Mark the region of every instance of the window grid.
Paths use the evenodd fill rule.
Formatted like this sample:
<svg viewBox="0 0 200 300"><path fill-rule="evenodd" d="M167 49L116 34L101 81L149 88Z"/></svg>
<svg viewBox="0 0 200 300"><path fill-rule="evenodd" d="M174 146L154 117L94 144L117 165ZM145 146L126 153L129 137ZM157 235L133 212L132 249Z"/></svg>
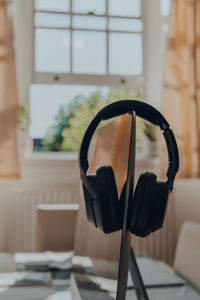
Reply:
<svg viewBox="0 0 200 300"><path fill-rule="evenodd" d="M130 20L141 20L142 22L142 17L132 17L122 16L108 15L110 14L101 15L93 14L95 15L80 13L75 13L57 12L53 11L53 12L41 10L35 10L35 13L55 14L62 14L67 16L67 15L71 17L70 19L72 20L73 16L84 16L99 17L106 18L107 20L107 24L110 24L109 23L110 18ZM60 29L60 30L64 29L75 30L94 31L107 32L120 32L131 33L142 34L142 31L144 30L139 31L129 30L120 31L122 30L111 30L109 29L109 25L107 27L105 30L101 29L95 29L81 28L83 27L77 28L79 27L74 28L71 20L71 25L69 26L62 26L58 27L54 26L42 26L34 25L35 28L55 29Z"/></svg>
<svg viewBox="0 0 200 300"><path fill-rule="evenodd" d="M128 20L140 20L142 23L142 12L140 16L132 16L110 15L108 10L109 0L106 0L106 9L105 14L95 14L90 12L88 13L77 13L73 12L73 0L70 0L70 8L69 12L54 11L34 9L34 17L35 13L58 14L65 15L70 17L70 26L39 26L34 23L34 33L36 29L45 29L49 30L53 29L64 30L70 30L70 72L63 73L70 76L70 74L75 75L79 75L73 71L73 31L94 32L102 32L106 34L106 71L105 75L95 74L93 75L98 76L121 77L130 77L134 80L134 77L141 77L143 74L135 75L127 75L125 76L121 74L117 74L117 75L109 73L109 39L111 33L132 34L137 34L143 36L143 24L141 30L137 31L131 30L110 30L109 27L111 18L121 19ZM77 27L73 27L73 16L86 16L106 18L106 29L97 29ZM92 76L92 74L83 74L81 75ZM50 73L48 72L35 72L33 73ZM143 71L144 69L144 63L143 65ZM39 77L42 78L43 76ZM61 76L61 74L58 75ZM52 72L55 73L57 72Z"/></svg>

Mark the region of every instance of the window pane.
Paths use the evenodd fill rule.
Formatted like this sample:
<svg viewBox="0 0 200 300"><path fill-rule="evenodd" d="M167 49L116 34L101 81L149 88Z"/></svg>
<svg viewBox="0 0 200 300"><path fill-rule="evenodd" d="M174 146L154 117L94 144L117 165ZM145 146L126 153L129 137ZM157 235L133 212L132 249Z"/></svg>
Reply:
<svg viewBox="0 0 200 300"><path fill-rule="evenodd" d="M106 7L105 2L105 0L73 0L73 11L79 13L88 13L101 14L105 14Z"/></svg>
<svg viewBox="0 0 200 300"><path fill-rule="evenodd" d="M123 16L134 16L136 17L141 15L141 1L139 0L109 0L109 13L110 15Z"/></svg>
<svg viewBox="0 0 200 300"><path fill-rule="evenodd" d="M55 123L55 117L59 110L62 105L67 105L74 100L77 96L84 97L89 97L93 93L99 90L107 97L109 89L106 87L87 86L75 85L61 85L39 84L31 85L30 92L30 117L31 121L30 128L30 136L33 138L43 138L47 131L47 129Z"/></svg>
<svg viewBox="0 0 200 300"><path fill-rule="evenodd" d="M35 13L35 24L36 26L45 27L69 27L70 25L70 19L69 15L54 14L46 13Z"/></svg>
<svg viewBox="0 0 200 300"><path fill-rule="evenodd" d="M50 72L57 72L62 73L71 71L70 70L70 36L68 30L46 29L36 29L35 32L35 68L37 71Z"/></svg>
<svg viewBox="0 0 200 300"><path fill-rule="evenodd" d="M59 11L64 12L69 11L69 0L39 0L35 0L35 9L40 10L55 11Z"/></svg>
<svg viewBox="0 0 200 300"><path fill-rule="evenodd" d="M142 30L142 21L140 20L129 19L115 18L110 18L109 23L109 29L111 30L126 31L130 31L141 32Z"/></svg>
<svg viewBox="0 0 200 300"><path fill-rule="evenodd" d="M127 98L131 99L139 96L139 90L135 89L125 89L111 88L106 86L100 87L96 86L76 85L67 85L35 84L30 86L30 117L31 121L29 134L33 140L34 147L34 151L78 151L84 133L91 120L96 114L108 101L112 101L116 99L123 99ZM91 108L91 100L95 98L96 101ZM137 123L137 133L141 134L140 128ZM137 137L137 146L141 139L138 135ZM84 106L80 105L84 102ZM102 121L101 126L104 125Z"/></svg>
<svg viewBox="0 0 200 300"><path fill-rule="evenodd" d="M166 16L168 16L170 12L171 0L160 0L160 11L161 15Z"/></svg>
<svg viewBox="0 0 200 300"><path fill-rule="evenodd" d="M74 16L73 19L73 27L76 28L93 29L100 29L104 30L106 27L106 18L102 17L86 16Z"/></svg>
<svg viewBox="0 0 200 300"><path fill-rule="evenodd" d="M109 57L109 72L112 74L137 75L142 74L142 36L139 34L129 34L115 33L111 33L109 38L110 42Z"/></svg>
<svg viewBox="0 0 200 300"><path fill-rule="evenodd" d="M74 31L73 34L73 70L75 73L100 74L106 74L106 34L101 32L90 32L78 31Z"/></svg>

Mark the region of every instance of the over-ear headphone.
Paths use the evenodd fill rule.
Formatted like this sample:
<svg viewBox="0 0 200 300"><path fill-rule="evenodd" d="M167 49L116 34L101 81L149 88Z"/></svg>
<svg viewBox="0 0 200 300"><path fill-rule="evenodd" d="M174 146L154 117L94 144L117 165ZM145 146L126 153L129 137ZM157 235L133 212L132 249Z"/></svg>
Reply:
<svg viewBox="0 0 200 300"><path fill-rule="evenodd" d="M79 160L80 174L82 182L87 216L89 221L105 233L110 233L122 229L123 219L123 196L125 188L124 186L119 201L114 173L112 167L108 165L97 166L96 173L87 175L87 171L89 167L88 160L88 151L91 139L97 127L102 120L107 120L111 118L125 114L134 110L136 115L150 122L155 125L159 126L162 132L167 146L168 156L168 160L167 181L163 182L156 181L157 176L153 173L147 172L141 174L138 181L133 198L129 200L130 204L129 209L127 226L130 231L137 236L144 237L162 227L164 219L165 211L169 193L173 188L174 179L179 167L179 156L176 141L167 121L161 113L149 104L135 100L122 100L111 103L100 110L89 125L83 137L79 153Z"/></svg>

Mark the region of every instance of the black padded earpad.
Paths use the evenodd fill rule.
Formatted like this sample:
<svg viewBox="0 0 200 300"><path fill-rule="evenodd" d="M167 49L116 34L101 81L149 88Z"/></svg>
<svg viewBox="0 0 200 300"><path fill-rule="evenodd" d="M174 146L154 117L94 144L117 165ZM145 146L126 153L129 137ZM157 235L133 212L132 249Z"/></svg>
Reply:
<svg viewBox="0 0 200 300"><path fill-rule="evenodd" d="M153 199L151 216L152 220L152 232L153 232L161 228L163 224L166 208L168 198L169 194L169 187L167 182L156 182L155 192L154 195Z"/></svg>
<svg viewBox="0 0 200 300"><path fill-rule="evenodd" d="M154 173L148 172L144 172L146 173L141 174L137 184L132 202L130 206L131 207L130 216L129 221L130 219L130 223L129 225L131 233L141 237L145 237L146 236L152 232L152 221L151 212L154 195L156 186L156 176Z"/></svg>
<svg viewBox="0 0 200 300"><path fill-rule="evenodd" d="M95 201L92 197L92 196L89 192L87 188L84 184L82 184L84 196L85 204L86 211L87 217L90 223L97 227L96 216L95 217L94 206L94 201ZM90 174L86 176L94 187L96 186L96 174Z"/></svg>
<svg viewBox="0 0 200 300"><path fill-rule="evenodd" d="M118 199L118 194L114 175L113 170L111 166L99 166L96 170L96 188L98 196L97 200L93 200L93 204L96 221L97 227L101 229L105 233L110 233L119 230L121 227L121 218L120 203Z"/></svg>

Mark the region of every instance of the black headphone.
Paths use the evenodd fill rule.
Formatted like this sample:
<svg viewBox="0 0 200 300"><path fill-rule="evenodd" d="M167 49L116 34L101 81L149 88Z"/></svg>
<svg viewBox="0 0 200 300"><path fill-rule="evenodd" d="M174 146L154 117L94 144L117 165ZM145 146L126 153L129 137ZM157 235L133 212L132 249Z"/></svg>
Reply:
<svg viewBox="0 0 200 300"><path fill-rule="evenodd" d="M131 202L129 207L127 228L134 234L141 237L144 237L162 227L164 219L165 211L169 193L173 188L174 179L179 167L179 156L176 141L172 131L169 127L168 123L161 113L153 107L143 102L135 100L122 100L111 103L100 110L89 125L85 133L80 147L79 156L79 160L80 174L83 185L83 189L85 201L87 217L90 222L105 233L110 233L122 229L123 219L123 197L125 185L123 189L119 201L114 174L112 167L108 165L97 166L96 174L86 174L89 167L88 160L88 151L91 139L97 127L102 120L107 120L111 118L125 114L134 110L136 115L160 127L166 142L168 153L168 159L167 182L160 182L156 181L157 176L153 173L149 172L145 172L140 175L133 198L128 201Z"/></svg>

